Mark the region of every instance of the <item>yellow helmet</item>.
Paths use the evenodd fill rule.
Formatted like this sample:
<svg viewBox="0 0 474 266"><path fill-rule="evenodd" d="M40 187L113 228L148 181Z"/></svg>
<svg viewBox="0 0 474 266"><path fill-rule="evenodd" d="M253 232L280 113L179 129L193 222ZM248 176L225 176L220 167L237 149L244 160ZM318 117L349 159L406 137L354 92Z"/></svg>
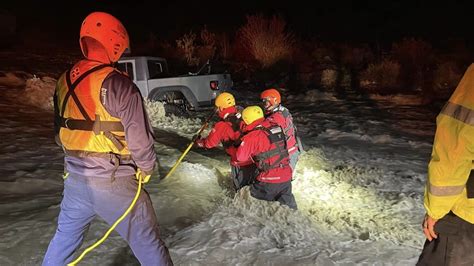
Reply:
<svg viewBox="0 0 474 266"><path fill-rule="evenodd" d="M249 125L255 121L264 117L264 115L262 109L258 106L248 106L250 107L246 107L242 112L242 118L246 125Z"/></svg>
<svg viewBox="0 0 474 266"><path fill-rule="evenodd" d="M227 92L222 92L224 93L219 94L215 100L215 106L220 110L230 107L235 106L235 99L233 95Z"/></svg>

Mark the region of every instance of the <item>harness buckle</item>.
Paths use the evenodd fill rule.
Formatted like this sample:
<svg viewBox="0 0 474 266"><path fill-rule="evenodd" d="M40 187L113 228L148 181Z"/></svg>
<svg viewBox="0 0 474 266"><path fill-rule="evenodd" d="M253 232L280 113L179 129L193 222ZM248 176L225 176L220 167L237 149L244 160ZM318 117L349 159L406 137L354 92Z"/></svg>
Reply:
<svg viewBox="0 0 474 266"><path fill-rule="evenodd" d="M67 118L66 118L64 122L64 126L68 129L70 129L68 125L68 121L71 119Z"/></svg>

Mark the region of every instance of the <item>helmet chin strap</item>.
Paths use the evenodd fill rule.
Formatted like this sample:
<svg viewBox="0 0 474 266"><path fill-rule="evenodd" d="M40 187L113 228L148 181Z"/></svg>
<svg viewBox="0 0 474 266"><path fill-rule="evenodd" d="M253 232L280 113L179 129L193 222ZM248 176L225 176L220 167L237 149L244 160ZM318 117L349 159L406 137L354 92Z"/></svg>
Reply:
<svg viewBox="0 0 474 266"><path fill-rule="evenodd" d="M278 104L276 105L272 105L267 108L264 109L268 112L274 112L278 109L280 105Z"/></svg>

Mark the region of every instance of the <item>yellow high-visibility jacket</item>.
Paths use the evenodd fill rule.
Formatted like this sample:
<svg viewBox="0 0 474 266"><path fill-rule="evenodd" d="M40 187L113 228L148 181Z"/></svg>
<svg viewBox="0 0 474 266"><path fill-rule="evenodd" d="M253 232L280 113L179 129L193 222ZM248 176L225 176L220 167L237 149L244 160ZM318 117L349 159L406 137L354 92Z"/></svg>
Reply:
<svg viewBox="0 0 474 266"><path fill-rule="evenodd" d="M468 187L470 182L474 182L474 176L469 178L471 170L473 169L474 153L474 64L469 67L446 105L437 117L437 127L433 145L431 160L428 167L428 178L425 190L424 205L428 215L435 219L440 219L451 211L464 220L474 224L474 198L468 198ZM469 194L473 194L472 190Z"/></svg>

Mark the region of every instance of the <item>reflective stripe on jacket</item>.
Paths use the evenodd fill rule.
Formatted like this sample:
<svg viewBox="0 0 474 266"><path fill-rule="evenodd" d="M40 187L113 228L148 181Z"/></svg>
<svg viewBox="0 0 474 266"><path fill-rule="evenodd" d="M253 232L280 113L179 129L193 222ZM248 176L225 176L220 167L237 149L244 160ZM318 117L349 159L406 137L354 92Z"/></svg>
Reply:
<svg viewBox="0 0 474 266"><path fill-rule="evenodd" d="M466 72L455 91L450 98L448 102L437 117L437 127L433 147L431 159L428 168L428 178L425 193L424 204L428 214L433 218L440 219L452 210L456 215L469 222L474 224L474 200L473 191L468 190L468 187L473 190L472 182L474 182L473 178L469 178L471 172L473 168L474 152L474 67L472 64Z"/></svg>

